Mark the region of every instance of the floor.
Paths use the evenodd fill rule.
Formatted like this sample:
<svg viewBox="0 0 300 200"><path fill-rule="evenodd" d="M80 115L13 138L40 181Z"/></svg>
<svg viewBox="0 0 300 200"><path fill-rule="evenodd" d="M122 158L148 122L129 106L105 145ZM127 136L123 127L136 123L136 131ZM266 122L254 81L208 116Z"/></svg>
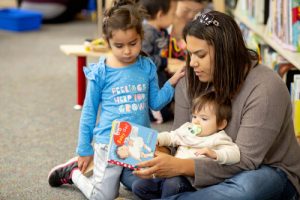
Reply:
<svg viewBox="0 0 300 200"><path fill-rule="evenodd" d="M61 163L74 156L77 140L78 124L81 112L73 109L76 102L76 58L64 55L59 49L59 44L82 44L86 38L95 38L97 34L97 24L88 20L77 20L70 23L55 25L42 25L41 30L26 32L12 32L0 30L0 131L0 200L34 200L38 199L45 200L62 200L67 199L80 200L85 199L81 192L72 187L51 188L47 182L47 176L50 169L54 166ZM172 122L152 127L159 130L169 130ZM130 193L121 189L121 198L132 199ZM89 59L89 63L97 60Z"/></svg>

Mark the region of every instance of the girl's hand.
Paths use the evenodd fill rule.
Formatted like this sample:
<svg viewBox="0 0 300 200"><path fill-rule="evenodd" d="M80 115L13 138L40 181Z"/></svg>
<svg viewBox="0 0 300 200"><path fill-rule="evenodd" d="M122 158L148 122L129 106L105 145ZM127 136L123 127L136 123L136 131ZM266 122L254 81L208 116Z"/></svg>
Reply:
<svg viewBox="0 0 300 200"><path fill-rule="evenodd" d="M173 74L179 69L184 66L186 66L186 61L181 60L174 58L168 58L168 64L167 68L165 68L168 73Z"/></svg>
<svg viewBox="0 0 300 200"><path fill-rule="evenodd" d="M185 66L181 66L176 72L169 80L170 84L174 87L178 82L185 74Z"/></svg>
<svg viewBox="0 0 300 200"><path fill-rule="evenodd" d="M78 159L78 167L81 172L84 173L87 168L89 164L93 159L93 155L89 156L79 156Z"/></svg>
<svg viewBox="0 0 300 200"><path fill-rule="evenodd" d="M170 155L156 151L155 153L156 157L151 160L139 163L137 168L146 168L132 172L136 175L141 178L147 179L156 177L165 178L177 176L182 175L193 176L194 174L194 162L193 160L176 158ZM192 174L191 172L190 170L192 170Z"/></svg>

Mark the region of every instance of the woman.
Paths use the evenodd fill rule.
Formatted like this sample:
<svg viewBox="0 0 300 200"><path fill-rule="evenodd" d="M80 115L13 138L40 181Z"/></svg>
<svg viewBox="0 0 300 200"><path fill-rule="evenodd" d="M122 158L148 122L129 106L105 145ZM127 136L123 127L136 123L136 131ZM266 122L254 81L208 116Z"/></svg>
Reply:
<svg viewBox="0 0 300 200"><path fill-rule="evenodd" d="M284 83L277 74L267 67L257 63L257 55L246 48L243 39L240 29L231 17L219 12L213 11L206 14L200 14L184 28L184 38L187 43L188 57L186 79L177 84L175 102L176 102L174 128L178 127L185 122L190 120L190 110L191 100L206 91L214 89L218 96L220 101L229 97L232 102L232 118L225 131L240 148L241 156L240 163L233 165L221 165L209 159L204 160L178 159L164 153L158 152L156 157L150 161L141 163L138 167L148 167L134 173L141 178L162 177L172 177L181 175L193 177L192 185L199 190L192 192L188 192L173 196L167 199L291 199L298 199L300 190L300 148L295 138L292 117L292 108L288 91ZM133 176L132 179L122 180L127 185L133 181Z"/></svg>

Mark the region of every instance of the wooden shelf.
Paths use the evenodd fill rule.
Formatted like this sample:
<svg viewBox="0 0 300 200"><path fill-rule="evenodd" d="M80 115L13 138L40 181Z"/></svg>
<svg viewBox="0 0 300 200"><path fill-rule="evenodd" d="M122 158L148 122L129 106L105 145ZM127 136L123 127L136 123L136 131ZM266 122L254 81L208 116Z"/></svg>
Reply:
<svg viewBox="0 0 300 200"><path fill-rule="evenodd" d="M265 26L260 24L256 24L250 20L247 16L244 15L240 12L236 10L234 11L233 12L234 17L243 23L263 40L271 47L283 57L291 63L297 68L300 69L300 52L293 52L282 47L282 45L277 42L273 39L271 35L267 34Z"/></svg>

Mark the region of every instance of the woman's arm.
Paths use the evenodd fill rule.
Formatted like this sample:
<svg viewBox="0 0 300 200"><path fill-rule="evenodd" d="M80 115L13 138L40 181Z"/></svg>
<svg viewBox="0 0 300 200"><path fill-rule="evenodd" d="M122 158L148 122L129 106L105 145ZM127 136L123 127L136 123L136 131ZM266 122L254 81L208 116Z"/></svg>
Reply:
<svg viewBox="0 0 300 200"><path fill-rule="evenodd" d="M191 112L190 108L191 106L191 102L188 97L187 94L186 81L186 77L183 77L177 84L175 90L175 104L174 117L174 121L173 125L172 130L174 130L178 128L183 124L190 121L191 119Z"/></svg>

